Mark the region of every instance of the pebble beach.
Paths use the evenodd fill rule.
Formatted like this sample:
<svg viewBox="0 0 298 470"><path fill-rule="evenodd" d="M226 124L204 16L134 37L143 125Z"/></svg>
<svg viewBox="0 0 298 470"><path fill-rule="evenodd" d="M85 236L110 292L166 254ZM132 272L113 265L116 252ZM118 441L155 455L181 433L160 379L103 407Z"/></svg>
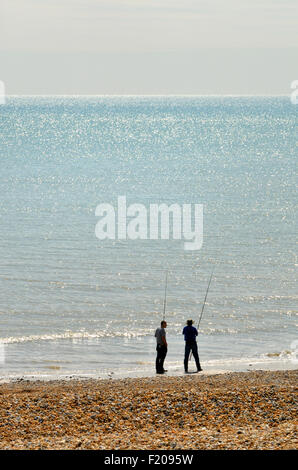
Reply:
<svg viewBox="0 0 298 470"><path fill-rule="evenodd" d="M201 373L172 377L164 375L156 377L120 379L76 379L48 381L32 381L21 379L0 385L1 440L0 449L43 449L166 450L189 449L195 450L212 449L297 449L297 370L285 371L260 371L225 373L212 375Z"/></svg>

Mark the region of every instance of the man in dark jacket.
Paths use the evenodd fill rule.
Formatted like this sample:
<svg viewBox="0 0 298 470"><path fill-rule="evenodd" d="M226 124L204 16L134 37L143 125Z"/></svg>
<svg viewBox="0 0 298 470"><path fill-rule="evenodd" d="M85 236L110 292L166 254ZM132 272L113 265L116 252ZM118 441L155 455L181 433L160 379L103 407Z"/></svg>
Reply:
<svg viewBox="0 0 298 470"><path fill-rule="evenodd" d="M167 345L165 328L167 327L167 322L163 320L161 324L160 328L157 328L155 334L157 344L156 349L157 353L156 362L156 373L161 374L165 374L163 373L168 372L163 368L165 358L167 354Z"/></svg>
<svg viewBox="0 0 298 470"><path fill-rule="evenodd" d="M187 322L187 326L185 326L182 333L183 333L185 341L185 348L184 367L185 373L188 373L188 363L190 352L192 351L196 364L197 369L196 373L202 371L200 364L196 339L198 332L196 328L192 326L193 322L192 320L188 320Z"/></svg>

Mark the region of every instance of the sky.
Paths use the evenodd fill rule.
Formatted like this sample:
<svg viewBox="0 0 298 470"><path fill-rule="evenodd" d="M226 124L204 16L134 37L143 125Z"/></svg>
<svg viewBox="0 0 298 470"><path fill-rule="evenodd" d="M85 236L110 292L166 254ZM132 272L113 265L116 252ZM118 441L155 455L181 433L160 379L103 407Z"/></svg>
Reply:
<svg viewBox="0 0 298 470"><path fill-rule="evenodd" d="M297 55L298 47L298 0L0 0L0 80L4 82L7 94L223 94L289 94L292 80L298 79Z"/></svg>

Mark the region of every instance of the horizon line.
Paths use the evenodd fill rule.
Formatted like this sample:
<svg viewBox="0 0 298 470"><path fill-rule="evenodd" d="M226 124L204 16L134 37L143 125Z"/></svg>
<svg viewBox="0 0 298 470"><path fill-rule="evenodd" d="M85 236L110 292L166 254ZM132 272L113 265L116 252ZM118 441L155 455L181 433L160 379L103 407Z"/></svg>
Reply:
<svg viewBox="0 0 298 470"><path fill-rule="evenodd" d="M261 94L259 93L255 94L251 93L251 94L226 93L221 94L217 93L195 94L157 94L153 93L135 94L126 93L122 94L117 93L97 94L82 93L78 94L40 94L5 94L6 97L70 97L289 97L291 94L274 93L276 94Z"/></svg>

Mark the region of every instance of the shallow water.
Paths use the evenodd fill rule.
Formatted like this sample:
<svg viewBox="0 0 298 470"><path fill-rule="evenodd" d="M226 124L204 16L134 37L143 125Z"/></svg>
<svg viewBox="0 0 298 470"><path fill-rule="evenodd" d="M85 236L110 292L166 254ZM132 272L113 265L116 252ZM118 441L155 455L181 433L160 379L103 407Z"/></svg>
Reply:
<svg viewBox="0 0 298 470"><path fill-rule="evenodd" d="M155 352L154 331L162 318L166 269L168 273L167 310L169 350L167 361L171 371L178 370L183 360L183 340L181 332L187 318L198 321L210 274L215 269L200 327L199 348L202 363L208 369L247 366L247 362L264 360L268 367L295 367L297 343L297 255L295 237L298 228L295 220L297 159L296 142L297 110L287 97L10 97L0 109L1 200L0 293L0 375L43 374L137 374L154 369ZM184 240L98 240L95 235L97 204L109 203L117 208L117 197L126 195L127 204L140 203L148 207L150 203L204 204L204 236L202 249L196 251L185 251Z"/></svg>

